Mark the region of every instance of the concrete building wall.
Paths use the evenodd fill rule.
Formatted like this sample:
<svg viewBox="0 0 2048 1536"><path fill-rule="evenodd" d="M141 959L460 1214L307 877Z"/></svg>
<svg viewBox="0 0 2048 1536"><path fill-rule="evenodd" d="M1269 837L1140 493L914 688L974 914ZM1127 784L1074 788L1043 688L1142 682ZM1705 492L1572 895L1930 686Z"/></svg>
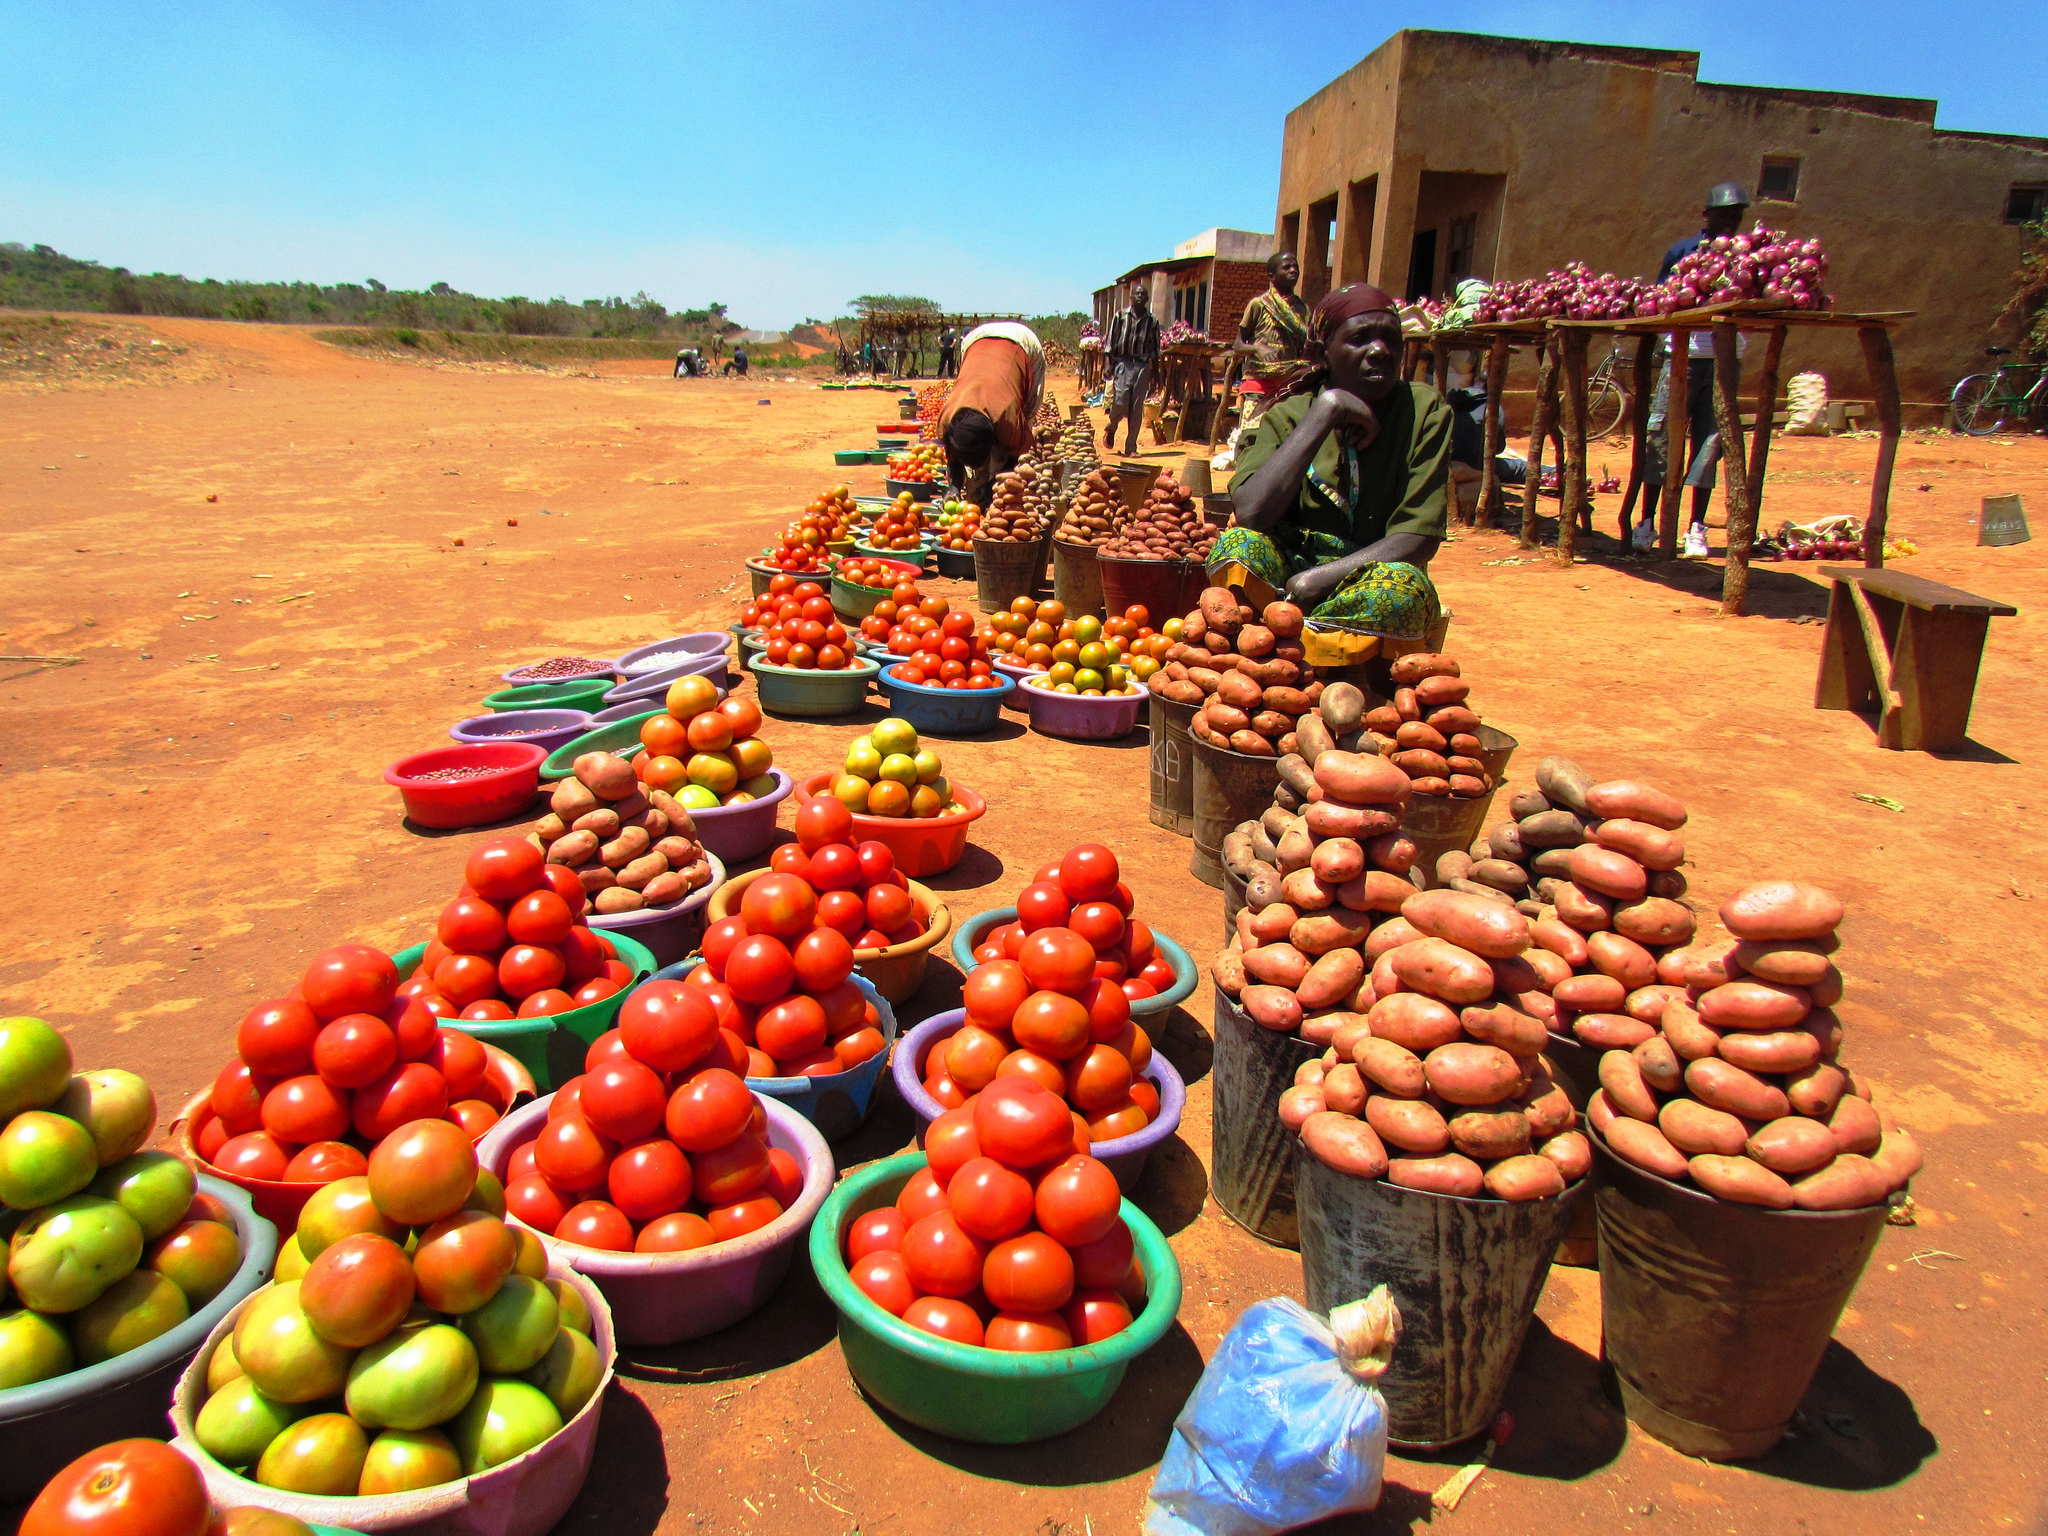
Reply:
<svg viewBox="0 0 2048 1536"><path fill-rule="evenodd" d="M1365 280L1406 296L1417 229L1437 231L1434 257L1419 287L1445 292L1452 220L1475 218L1473 271L1489 278L1532 277L1576 258L1599 270L1653 276L1668 245L1697 229L1706 189L1732 179L1756 193L1766 158L1797 162L1796 197L1753 202L1750 219L1825 241L1838 309L1917 312L1895 337L1906 400L1939 403L1956 377L1980 365L2021 256L2021 230L2003 221L2011 187L2048 182L2048 140L1938 131L1932 101L1720 85L1696 80L1697 54L1411 31L1399 34L1287 116L1275 235L1295 241L1309 295L1322 265L1315 243L1323 210L1336 213L1335 254L1323 283ZM1838 399L1868 397L1854 333L1801 338L1787 352L1788 371L1818 366Z"/></svg>

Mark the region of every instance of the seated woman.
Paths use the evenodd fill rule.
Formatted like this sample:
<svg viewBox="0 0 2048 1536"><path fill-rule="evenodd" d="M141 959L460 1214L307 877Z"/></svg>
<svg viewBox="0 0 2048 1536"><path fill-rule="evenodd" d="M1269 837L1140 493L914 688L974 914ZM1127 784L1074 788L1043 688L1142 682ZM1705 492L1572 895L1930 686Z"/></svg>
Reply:
<svg viewBox="0 0 2048 1536"><path fill-rule="evenodd" d="M1238 588L1255 608L1283 594L1310 618L1306 649L1312 664L1332 665L1419 649L1442 611L1426 567L1445 535L1452 412L1434 388L1399 380L1403 341L1393 299L1376 288L1357 283L1330 293L1317 307L1310 324L1309 368L1286 387L1241 449L1231 486L1234 520L1214 544L1207 566L1213 582Z"/></svg>

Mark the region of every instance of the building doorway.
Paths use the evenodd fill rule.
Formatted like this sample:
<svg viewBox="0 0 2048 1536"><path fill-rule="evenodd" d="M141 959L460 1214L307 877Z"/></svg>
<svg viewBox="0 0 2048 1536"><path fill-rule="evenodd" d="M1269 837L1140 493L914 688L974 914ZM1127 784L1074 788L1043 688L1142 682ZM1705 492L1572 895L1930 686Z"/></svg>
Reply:
<svg viewBox="0 0 2048 1536"><path fill-rule="evenodd" d="M1417 231L1412 239L1410 265L1405 297L1410 302L1433 295L1436 274L1438 231L1434 227Z"/></svg>

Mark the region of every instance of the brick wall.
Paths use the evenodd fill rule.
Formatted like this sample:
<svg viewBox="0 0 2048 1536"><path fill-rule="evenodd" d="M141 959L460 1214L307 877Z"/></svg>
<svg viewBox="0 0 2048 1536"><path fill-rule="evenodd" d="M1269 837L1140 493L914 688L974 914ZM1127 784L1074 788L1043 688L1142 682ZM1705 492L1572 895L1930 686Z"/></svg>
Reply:
<svg viewBox="0 0 2048 1536"><path fill-rule="evenodd" d="M1208 336L1214 342L1227 343L1235 341L1244 311L1249 302L1268 286L1269 280L1264 262L1243 262L1218 259L1212 265L1212 287L1210 299Z"/></svg>

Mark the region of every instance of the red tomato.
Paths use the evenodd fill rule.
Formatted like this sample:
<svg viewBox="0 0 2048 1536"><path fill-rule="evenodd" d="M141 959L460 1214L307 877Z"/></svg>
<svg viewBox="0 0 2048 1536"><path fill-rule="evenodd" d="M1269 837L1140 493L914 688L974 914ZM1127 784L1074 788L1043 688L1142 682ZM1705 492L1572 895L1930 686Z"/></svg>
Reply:
<svg viewBox="0 0 2048 1536"><path fill-rule="evenodd" d="M767 1146L759 1136L748 1130L722 1146L696 1153L692 1159L698 1199L708 1205L728 1204L744 1198L758 1190L767 1178L769 1166Z"/></svg>
<svg viewBox="0 0 2048 1536"><path fill-rule="evenodd" d="M275 1077L254 1075L244 1061L237 1057L229 1061L217 1076L210 1094L210 1104L222 1124L232 1136L260 1129L262 1100L276 1082Z"/></svg>
<svg viewBox="0 0 2048 1536"><path fill-rule="evenodd" d="M367 1014L346 1014L323 1026L314 1043L313 1065L320 1078L335 1089L351 1089L365 1086L387 1072L397 1061L397 1043L394 1033L381 1018Z"/></svg>
<svg viewBox="0 0 2048 1536"><path fill-rule="evenodd" d="M588 908L588 897L576 872L561 864L545 864L543 870L547 886L566 903L574 917L580 917Z"/></svg>
<svg viewBox="0 0 2048 1536"><path fill-rule="evenodd" d="M1021 953L1024 942L1028 936L1020 923L1011 923L999 929L991 936L992 940L1000 942L1004 957L1015 960Z"/></svg>
<svg viewBox="0 0 2048 1536"><path fill-rule="evenodd" d="M849 890L861 884L861 872L859 859L853 848L841 842L832 842L819 847L809 855L809 883L820 893ZM840 802L833 800L832 804L845 808Z"/></svg>
<svg viewBox="0 0 2048 1536"><path fill-rule="evenodd" d="M1157 990L1149 983L1140 978L1132 977L1123 981L1120 985L1129 1002L1137 1002L1158 995Z"/></svg>
<svg viewBox="0 0 2048 1536"><path fill-rule="evenodd" d="M1056 882L1036 881L1024 887L1017 899L1017 922L1028 932L1040 929L1066 926L1071 904Z"/></svg>
<svg viewBox="0 0 2048 1536"><path fill-rule="evenodd" d="M922 1085L928 1095L946 1111L962 1108L968 1103L968 1095L941 1069L925 1079Z"/></svg>
<svg viewBox="0 0 2048 1536"><path fill-rule="evenodd" d="M1067 1249L1084 1249L1119 1225L1121 1195L1114 1175L1098 1160L1084 1155L1066 1158L1040 1179L1034 1198L1034 1213L1041 1231Z"/></svg>
<svg viewBox="0 0 2048 1536"><path fill-rule="evenodd" d="M638 988L620 1008L618 1030L623 1043L634 1058L660 1073L683 1071L713 1046L719 1026L718 1014L704 990L670 980L654 980Z"/></svg>
<svg viewBox="0 0 2048 1536"><path fill-rule="evenodd" d="M317 1075L307 1074L282 1080L264 1096L261 1113L264 1130L278 1142L299 1145L318 1141L337 1140L349 1130L350 1106L347 1091L334 1088Z"/></svg>
<svg viewBox="0 0 2048 1536"><path fill-rule="evenodd" d="M1000 959L976 965L967 976L963 989L963 1002L969 1023L994 1031L1008 1030L1011 1019L1033 989L1021 965L1012 960Z"/></svg>
<svg viewBox="0 0 2048 1536"><path fill-rule="evenodd" d="M527 1225L545 1233L555 1233L570 1208L573 1193L555 1189L540 1173L535 1172L512 1179L506 1186L505 1195L508 1213Z"/></svg>
<svg viewBox="0 0 2048 1536"><path fill-rule="evenodd" d="M737 1000L757 1004L771 1003L786 995L796 980L794 964L787 947L776 936L750 935L735 945L727 959L724 980Z"/></svg>
<svg viewBox="0 0 2048 1536"><path fill-rule="evenodd" d="M860 892L844 889L826 891L819 899L816 920L821 928L835 932L851 942L868 927L866 901Z"/></svg>
<svg viewBox="0 0 2048 1536"><path fill-rule="evenodd" d="M964 1092L977 1092L995 1078L1003 1060L1015 1047L1007 1033L999 1033L969 1021L935 1048L927 1065L928 1071L935 1062Z"/></svg>
<svg viewBox="0 0 2048 1536"><path fill-rule="evenodd" d="M1108 848L1100 844L1084 844L1069 850L1060 862L1058 879L1062 888L1073 901L1081 902L1113 899L1120 879L1120 871L1116 857Z"/></svg>
<svg viewBox="0 0 2048 1536"><path fill-rule="evenodd" d="M529 1141L520 1144L507 1158L504 1179L508 1182L538 1171L534 1160L533 1144Z"/></svg>
<svg viewBox="0 0 2048 1536"><path fill-rule="evenodd" d="M1090 1047L1090 1017L1088 1009L1073 997L1054 991L1038 991L1030 995L1016 1011L1011 1028L1018 1045L1055 1061L1064 1061L1084 1055Z"/></svg>
<svg viewBox="0 0 2048 1536"><path fill-rule="evenodd" d="M512 940L527 944L555 946L562 944L575 924L575 914L568 903L550 887L530 892L516 901L505 919L506 932Z"/></svg>
<svg viewBox="0 0 2048 1536"><path fill-rule="evenodd" d="M691 1164L681 1149L664 1137L656 1136L624 1148L612 1161L605 1182L612 1203L634 1222L646 1222L681 1210L689 1199L694 1184Z"/></svg>
<svg viewBox="0 0 2048 1536"><path fill-rule="evenodd" d="M496 906L476 895L466 894L457 897L445 906L436 923L436 937L452 952L493 954L505 944L507 935L507 919Z"/></svg>
<svg viewBox="0 0 2048 1536"><path fill-rule="evenodd" d="M599 1134L618 1143L636 1142L661 1127L668 1096L661 1077L647 1066L627 1056L602 1063L586 1074L581 1099L584 1117Z"/></svg>
<svg viewBox="0 0 2048 1536"><path fill-rule="evenodd" d="M802 1057L821 1048L826 1038L826 1018L820 1003L808 996L800 994L785 998L762 1011L755 1024L758 1045L780 1062Z"/></svg>
<svg viewBox="0 0 2048 1536"><path fill-rule="evenodd" d="M1069 929L1055 927L1034 931L1025 938L1020 948L1018 959L1033 988L1076 995L1092 979L1096 957L1093 947Z"/></svg>
<svg viewBox="0 0 2048 1536"><path fill-rule="evenodd" d="M1002 1311L1040 1313L1054 1311L1068 1300L1074 1288L1074 1266L1066 1249L1044 1232L1027 1232L995 1245L987 1254L981 1274L982 1289L992 1304Z"/></svg>
<svg viewBox="0 0 2048 1536"><path fill-rule="evenodd" d="M1126 925L1124 915L1114 904L1106 901L1089 901L1074 906L1066 925L1092 946L1099 954L1114 949L1124 937Z"/></svg>
<svg viewBox="0 0 2048 1536"><path fill-rule="evenodd" d="M395 967L388 956L370 946L347 944L335 946L316 955L298 983L304 1002L322 1022L356 1011L380 1015L390 1004L398 983Z"/></svg>
<svg viewBox="0 0 2048 1536"><path fill-rule="evenodd" d="M446 1113L448 1100L445 1082L438 1072L420 1062L402 1062L374 1082L354 1092L351 1108L352 1126L366 1141L377 1142L411 1121L440 1118Z"/></svg>
<svg viewBox="0 0 2048 1536"><path fill-rule="evenodd" d="M214 1166L223 1172L243 1177L272 1181L283 1181L289 1162L288 1154L271 1135L261 1130L232 1136L221 1145L211 1160Z"/></svg>
<svg viewBox="0 0 2048 1536"><path fill-rule="evenodd" d="M1127 922L1122 949L1127 969L1141 971L1153 958L1156 946L1151 929L1144 921L1131 918Z"/></svg>
<svg viewBox="0 0 2048 1536"><path fill-rule="evenodd" d="M882 1207L857 1217L849 1226L846 1242L848 1263L852 1263L878 1251L898 1252L908 1225L901 1212L891 1207Z"/></svg>
<svg viewBox="0 0 2048 1536"><path fill-rule="evenodd" d="M507 948L497 961L497 978L500 989L509 997L522 1000L535 993L558 988L566 976L566 964L559 950L547 945L520 943Z"/></svg>
<svg viewBox="0 0 2048 1536"><path fill-rule="evenodd" d="M1006 957L1003 947L1000 943L985 943L973 952L974 963L978 967Z"/></svg>
<svg viewBox="0 0 2048 1536"><path fill-rule="evenodd" d="M816 894L806 882L791 875L770 873L756 878L742 895L740 914L750 935L766 935L791 941L811 930L816 910Z"/></svg>
<svg viewBox="0 0 2048 1536"><path fill-rule="evenodd" d="M560 1086L550 1098L547 1117L550 1121L563 1115L581 1112L581 1094L585 1076L580 1074Z"/></svg>
<svg viewBox="0 0 2048 1536"><path fill-rule="evenodd" d="M1076 1291L1061 1312L1076 1346L1100 1342L1128 1328L1133 1320L1131 1308L1114 1289L1097 1288Z"/></svg>
<svg viewBox="0 0 2048 1536"><path fill-rule="evenodd" d="M951 1210L944 1189L936 1181L930 1169L926 1168L915 1173L900 1192L895 1203L897 1209L904 1217L907 1223L913 1224L932 1213Z"/></svg>
<svg viewBox="0 0 2048 1536"><path fill-rule="evenodd" d="M827 1040L836 1040L879 1020L869 1020L867 996L849 975L832 987L812 990L812 995L825 1015Z"/></svg>
<svg viewBox="0 0 2048 1536"><path fill-rule="evenodd" d="M614 995L620 990L618 984L605 977L597 977L583 983L572 995L572 1002L579 1008Z"/></svg>
<svg viewBox="0 0 2048 1536"><path fill-rule="evenodd" d="M806 852L814 853L829 844L843 842L850 836L853 828L852 816L848 807L833 797L818 797L799 808L795 822L795 831L799 844Z"/></svg>
<svg viewBox="0 0 2048 1536"><path fill-rule="evenodd" d="M882 883L870 886L866 894L865 910L869 922L873 928L886 933L901 927L911 918L912 902L909 892L893 884Z"/></svg>
<svg viewBox="0 0 2048 1536"><path fill-rule="evenodd" d="M635 1059L625 1045L621 1030L616 1027L604 1032L587 1047L582 1065L586 1074L609 1062Z"/></svg>
<svg viewBox="0 0 2048 1536"><path fill-rule="evenodd" d="M367 1160L362 1152L347 1143L338 1141L322 1141L310 1144L299 1150L290 1160L283 1175L285 1182L324 1184L340 1178L360 1176L367 1172Z"/></svg>
<svg viewBox="0 0 2048 1536"><path fill-rule="evenodd" d="M476 1097L485 1084L489 1058L482 1045L471 1037L453 1029L442 1028L438 1031L434 1048L423 1059L443 1076L450 1100L462 1100Z"/></svg>
<svg viewBox="0 0 2048 1536"><path fill-rule="evenodd" d="M924 1293L962 1298L980 1287L988 1245L963 1229L949 1209L938 1210L912 1223L904 1235L901 1251L913 1284Z"/></svg>
<svg viewBox="0 0 2048 1536"><path fill-rule="evenodd" d="M1088 1123L1092 1139L1097 1142L1108 1142L1132 1135L1144 1129L1150 1121L1145 1111L1134 1103L1127 1100L1121 1104L1113 1106L1096 1114Z"/></svg>
<svg viewBox="0 0 2048 1536"><path fill-rule="evenodd" d="M1063 1095L1065 1086L1065 1072L1061 1063L1036 1051L1026 1048L1019 1048L1007 1054L997 1068L997 1077L1022 1077L1055 1096Z"/></svg>
<svg viewBox="0 0 2048 1536"><path fill-rule="evenodd" d="M452 1103L447 1112L447 1118L462 1129L473 1142L478 1141L496 1124L501 1117L496 1107L482 1100L473 1098Z"/></svg>
<svg viewBox="0 0 2048 1536"><path fill-rule="evenodd" d="M984 1329L980 1318L974 1310L964 1302L946 1297L929 1296L917 1298L902 1314L903 1322L951 1342L978 1346L984 1343Z"/></svg>
<svg viewBox="0 0 2048 1536"><path fill-rule="evenodd" d="M747 926L743 919L735 915L720 920L707 927L701 946L701 953L717 978L723 979L727 962L732 951L748 934Z"/></svg>
<svg viewBox="0 0 2048 1536"><path fill-rule="evenodd" d="M497 1022L511 1019L517 1016L511 1006L501 1000L493 998L473 1003L460 1012L459 1021L478 1022ZM432 1055L431 1049L427 1054Z"/></svg>
<svg viewBox="0 0 2048 1536"><path fill-rule="evenodd" d="M428 1225L419 1235L411 1260L421 1300L431 1309L456 1314L471 1311L487 1302L514 1268L520 1246L504 1222L487 1212L464 1208Z"/></svg>
<svg viewBox="0 0 2048 1536"><path fill-rule="evenodd" d="M609 1203L598 1200L588 1200L573 1207L565 1215L553 1234L558 1239L593 1248L614 1251L630 1251L635 1243L632 1227L625 1215Z"/></svg>
<svg viewBox="0 0 2048 1536"><path fill-rule="evenodd" d="M916 1298L907 1263L900 1251L884 1250L869 1253L852 1262L848 1274L861 1293L892 1316L901 1316Z"/></svg>
<svg viewBox="0 0 2048 1536"><path fill-rule="evenodd" d="M773 1197L781 1211L792 1208L801 1194L805 1183L805 1171L794 1155L780 1148L770 1146L768 1155L769 1163L768 1175L758 1193Z"/></svg>
<svg viewBox="0 0 2048 1536"><path fill-rule="evenodd" d="M709 1246L719 1240L703 1217L692 1213L679 1212L658 1218L644 1226L634 1244L635 1250L641 1252L681 1252Z"/></svg>
<svg viewBox="0 0 2048 1536"><path fill-rule="evenodd" d="M749 1045L732 1031L720 1029L710 1050L693 1065L692 1072L716 1069L728 1071L743 1078L747 1075L749 1066Z"/></svg>
<svg viewBox="0 0 2048 1536"><path fill-rule="evenodd" d="M469 854L464 866L465 881L471 890L488 901L511 902L541 887L545 880L543 852L523 838L503 837L485 842Z"/></svg>
<svg viewBox="0 0 2048 1536"><path fill-rule="evenodd" d="M895 871L894 855L885 843L873 839L860 842L855 849L861 870L863 881L871 884L885 879Z"/></svg>
<svg viewBox="0 0 2048 1536"><path fill-rule="evenodd" d="M1133 1019L1111 1040L1107 1043L1126 1057L1130 1062L1134 1074L1142 1074L1150 1062L1152 1054L1152 1046L1146 1031Z"/></svg>
<svg viewBox="0 0 2048 1536"><path fill-rule="evenodd" d="M578 986L601 975L610 975L612 959L594 932L586 926L575 926L559 947L564 963L564 985ZM622 987L630 978L630 970L625 975L610 977Z"/></svg>
<svg viewBox="0 0 2048 1536"><path fill-rule="evenodd" d="M752 1197L708 1209L705 1218L719 1241L727 1241L765 1227L783 1213L783 1207L772 1195L758 1194Z"/></svg>
<svg viewBox="0 0 2048 1536"><path fill-rule="evenodd" d="M573 1113L550 1119L535 1140L535 1162L542 1175L559 1188L578 1193L603 1187L610 1162L617 1150L616 1143L598 1133L582 1113Z"/></svg>
<svg viewBox="0 0 2048 1536"><path fill-rule="evenodd" d="M664 1123L668 1136L684 1151L703 1153L728 1145L746 1129L754 1108L754 1099L741 1077L728 1069L700 1069L676 1089L667 1102Z"/></svg>
<svg viewBox="0 0 2048 1536"><path fill-rule="evenodd" d="M1170 990L1175 984L1177 979L1173 965L1162 955L1156 955L1140 972L1139 978L1153 989L1155 993Z"/></svg>
<svg viewBox="0 0 2048 1536"><path fill-rule="evenodd" d="M304 1072L312 1068L314 1042L321 1029L321 1022L303 1002L282 999L257 1005L246 1014L237 1029L236 1051L252 1071L272 1076L287 1076Z"/></svg>
<svg viewBox="0 0 2048 1536"><path fill-rule="evenodd" d="M441 1119L412 1121L379 1142L369 1155L368 1190L377 1209L392 1221L417 1226L439 1221L461 1209L477 1183L478 1164L472 1144L460 1128Z"/></svg>
<svg viewBox="0 0 2048 1536"><path fill-rule="evenodd" d="M1134 1077L1128 1090L1128 1095L1132 1102L1145 1112L1148 1123L1157 1117L1160 1107L1159 1091L1149 1079L1142 1077Z"/></svg>
<svg viewBox="0 0 2048 1536"><path fill-rule="evenodd" d="M1133 1079L1128 1059L1108 1045L1098 1044L1087 1047L1085 1053L1070 1060L1067 1065L1065 1095L1069 1103L1081 1110L1092 1113L1103 1111L1129 1099Z"/></svg>
<svg viewBox="0 0 2048 1536"><path fill-rule="evenodd" d="M415 976L421 990L411 995L396 997L382 1016L393 1031L400 1061L420 1060L431 1049L438 1032L439 1017L453 1017L459 1012L435 991L429 978Z"/></svg>
<svg viewBox="0 0 2048 1536"><path fill-rule="evenodd" d="M435 990L445 997L459 1010L472 1003L498 995L498 969L496 961L482 955L463 953L449 953L436 966L432 979Z"/></svg>
<svg viewBox="0 0 2048 1536"><path fill-rule="evenodd" d="M810 883L811 864L809 856L799 843L778 844L770 857L770 870L776 874L787 875Z"/></svg>
<svg viewBox="0 0 2048 1536"><path fill-rule="evenodd" d="M747 1064L743 1075L748 1078L770 1078L782 1075L775 1060L765 1052L750 1045L747 1049Z"/></svg>
<svg viewBox="0 0 2048 1536"><path fill-rule="evenodd" d="M948 1205L958 1224L971 1235L994 1243L1021 1233L1032 1217L1033 1195L1030 1181L991 1158L977 1156L958 1169L947 1183Z"/></svg>
<svg viewBox="0 0 2048 1536"><path fill-rule="evenodd" d="M314 1332L329 1343L354 1350L375 1342L396 1327L411 1306L416 1290L416 1276L405 1250L387 1235L362 1231L332 1242L315 1259L300 1280L299 1304Z"/></svg>
<svg viewBox="0 0 2048 1536"><path fill-rule="evenodd" d="M212 1513L206 1485L194 1464L164 1442L151 1439L125 1439L106 1444L71 1462L49 1480L21 1520L19 1536L204 1536Z"/></svg>
<svg viewBox="0 0 2048 1536"><path fill-rule="evenodd" d="M829 1048L835 1056L841 1070L851 1070L885 1051L888 1044L881 1031L869 1025L832 1041Z"/></svg>
<svg viewBox="0 0 2048 1536"><path fill-rule="evenodd" d="M753 698L729 697L720 702L717 708L719 713L725 717L734 740L744 740L754 735L763 723L763 714Z"/></svg>
<svg viewBox="0 0 2048 1536"><path fill-rule="evenodd" d="M981 1152L1016 1170L1040 1167L1063 1154L1072 1141L1068 1107L1061 1099L1030 1079L1004 1075L979 1094L974 1105L974 1129Z"/></svg>
<svg viewBox="0 0 2048 1536"><path fill-rule="evenodd" d="M984 1347L1015 1352L1045 1352L1073 1347L1073 1338L1062 1316L1058 1312L1040 1313L1003 1311L987 1323L983 1341Z"/></svg>
<svg viewBox="0 0 2048 1536"><path fill-rule="evenodd" d="M936 1181L950 1189L951 1180L966 1166L982 1156L975 1134L972 1109L950 1109L929 1124L925 1133L925 1148L928 1166Z"/></svg>
<svg viewBox="0 0 2048 1536"><path fill-rule="evenodd" d="M808 991L814 994L826 992L847 980L854 970L853 950L846 936L827 927L807 931L792 948L792 960L799 983Z"/></svg>
<svg viewBox="0 0 2048 1536"><path fill-rule="evenodd" d="M516 1012L516 1017L524 1018L549 1016L570 1011L575 1005L570 994L558 988L549 988L534 992L522 1000Z"/></svg>

